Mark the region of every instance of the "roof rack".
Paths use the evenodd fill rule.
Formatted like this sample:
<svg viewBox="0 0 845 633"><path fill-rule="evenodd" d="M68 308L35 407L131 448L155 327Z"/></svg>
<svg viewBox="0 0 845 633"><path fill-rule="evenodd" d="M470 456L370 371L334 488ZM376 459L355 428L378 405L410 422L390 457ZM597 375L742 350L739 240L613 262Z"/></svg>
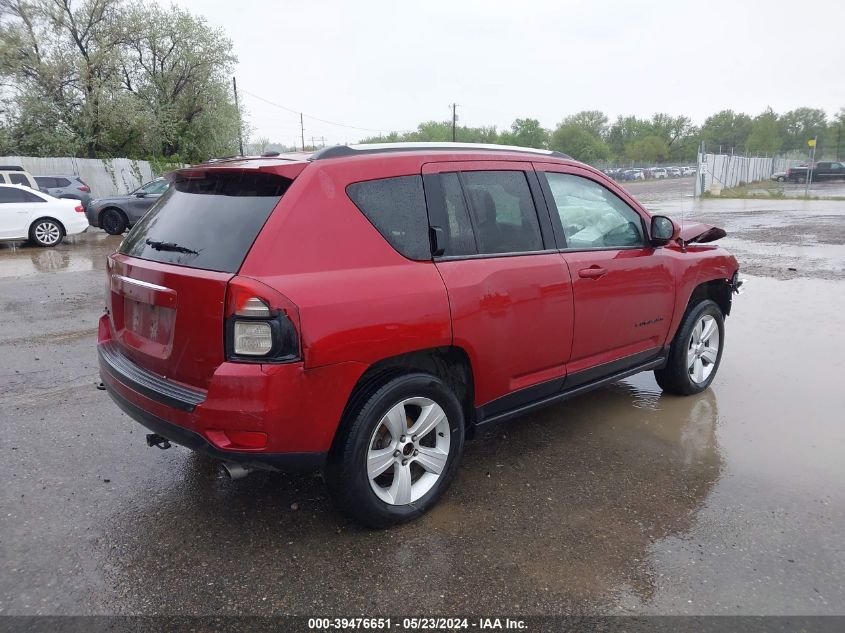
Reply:
<svg viewBox="0 0 845 633"><path fill-rule="evenodd" d="M533 148L493 144L445 142L399 142L395 143L338 145L318 150L310 156L309 160L313 161L334 158L380 153L420 151L496 151L540 155L572 160L570 156L560 152Z"/></svg>
<svg viewBox="0 0 845 633"><path fill-rule="evenodd" d="M24 167L20 166L8 165L0 165L0 170L7 171L25 171Z"/></svg>

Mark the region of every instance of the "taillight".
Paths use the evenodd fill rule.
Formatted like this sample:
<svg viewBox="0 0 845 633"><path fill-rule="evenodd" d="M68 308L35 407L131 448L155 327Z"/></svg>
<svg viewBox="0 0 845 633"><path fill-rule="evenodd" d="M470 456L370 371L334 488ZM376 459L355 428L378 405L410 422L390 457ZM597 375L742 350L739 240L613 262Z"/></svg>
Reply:
<svg viewBox="0 0 845 633"><path fill-rule="evenodd" d="M86 193L90 193L90 187L86 185L83 185L78 187L78 190Z"/></svg>
<svg viewBox="0 0 845 633"><path fill-rule="evenodd" d="M262 283L248 278L236 277L227 285L227 301L225 327L225 341L227 358L232 361L247 362L288 362L299 359L300 351L298 331L299 317L297 307L284 296Z"/></svg>
<svg viewBox="0 0 845 633"><path fill-rule="evenodd" d="M78 213L84 213L84 209L82 205L78 205L73 209Z"/></svg>

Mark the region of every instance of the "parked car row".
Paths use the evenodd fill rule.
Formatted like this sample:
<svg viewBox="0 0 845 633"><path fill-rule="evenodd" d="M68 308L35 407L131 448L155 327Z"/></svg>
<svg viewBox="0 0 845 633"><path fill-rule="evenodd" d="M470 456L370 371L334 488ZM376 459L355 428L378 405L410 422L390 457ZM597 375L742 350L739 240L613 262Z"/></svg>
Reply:
<svg viewBox="0 0 845 633"><path fill-rule="evenodd" d="M120 235L137 222L169 188L169 183L162 178L156 179L125 195L93 199L90 188L78 175L32 175L20 166L0 166L0 241L13 241L28 240L41 246L52 247L60 243L64 236L83 232L90 226L103 228L109 234Z"/></svg>
<svg viewBox="0 0 845 633"><path fill-rule="evenodd" d="M628 181L654 179L663 179L695 176L698 169L694 166L671 166L669 167L633 168L614 168L601 170L608 176L618 181Z"/></svg>

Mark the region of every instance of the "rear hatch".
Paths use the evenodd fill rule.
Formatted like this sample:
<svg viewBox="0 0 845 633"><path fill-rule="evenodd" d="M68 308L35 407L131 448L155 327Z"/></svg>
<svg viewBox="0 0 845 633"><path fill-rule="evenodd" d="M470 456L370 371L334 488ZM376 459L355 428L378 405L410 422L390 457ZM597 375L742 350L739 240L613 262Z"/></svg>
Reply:
<svg viewBox="0 0 845 633"><path fill-rule="evenodd" d="M109 259L107 300L112 336L112 350L125 356L136 364L163 377L206 390L216 369L225 359L224 324L227 282L237 273L259 232L298 172L303 168L300 164L290 177L253 168L213 167L182 170L170 176L173 186L130 232L118 249Z"/></svg>

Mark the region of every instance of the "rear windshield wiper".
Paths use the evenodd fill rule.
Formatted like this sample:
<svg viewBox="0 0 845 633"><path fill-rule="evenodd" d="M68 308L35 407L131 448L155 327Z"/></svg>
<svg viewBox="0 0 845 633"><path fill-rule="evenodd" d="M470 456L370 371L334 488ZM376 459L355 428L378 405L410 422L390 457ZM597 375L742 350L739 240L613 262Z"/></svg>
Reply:
<svg viewBox="0 0 845 633"><path fill-rule="evenodd" d="M198 252L189 248L170 242L158 241L147 238L144 242L156 251L169 251L190 254L198 254Z"/></svg>

